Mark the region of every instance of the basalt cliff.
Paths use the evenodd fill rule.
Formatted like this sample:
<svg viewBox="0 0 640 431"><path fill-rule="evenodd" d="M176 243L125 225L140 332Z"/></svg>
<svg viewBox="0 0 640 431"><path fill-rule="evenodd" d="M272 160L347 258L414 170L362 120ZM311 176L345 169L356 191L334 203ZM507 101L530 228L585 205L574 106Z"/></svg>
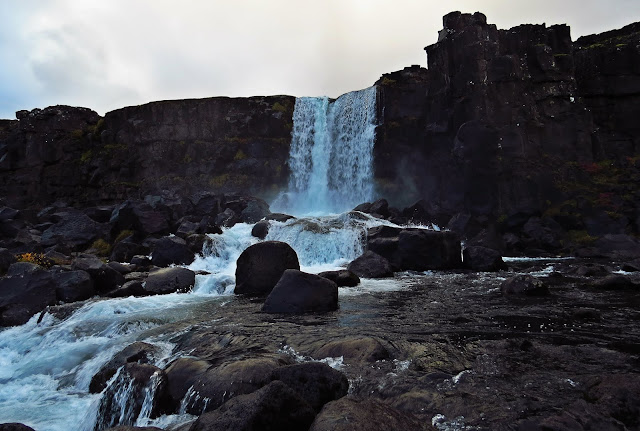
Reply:
<svg viewBox="0 0 640 431"><path fill-rule="evenodd" d="M640 196L637 188L640 172L640 23L572 41L568 25L524 25L500 31L481 14L447 14L437 42L426 48L428 68L414 66L383 75L377 83L379 123L374 150L376 192L398 208L407 207L402 216L446 225L469 238L498 229L500 248L505 248L503 233L528 229L537 248L553 251L560 248L559 239L586 246L604 235L624 235L623 242L633 241L640 231ZM0 121L0 193L6 206L18 208L41 207L56 201L85 206L107 204L153 195L168 199L200 193L241 193L271 199L288 184L289 173L288 158L295 98L286 96L242 98L215 98L156 102L112 111L102 117L87 108L60 106L17 112L17 121Z"/></svg>

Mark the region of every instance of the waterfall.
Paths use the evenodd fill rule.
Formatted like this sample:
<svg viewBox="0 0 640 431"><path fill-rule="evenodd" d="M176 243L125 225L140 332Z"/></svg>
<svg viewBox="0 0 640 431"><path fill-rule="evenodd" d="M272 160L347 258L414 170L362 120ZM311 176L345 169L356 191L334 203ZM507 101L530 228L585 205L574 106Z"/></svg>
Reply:
<svg viewBox="0 0 640 431"><path fill-rule="evenodd" d="M296 99L293 120L292 138L289 159L289 165L291 173L288 191L273 203L273 207L282 211L297 214L339 213L352 208L360 203L371 200L373 192L373 148L375 140L376 116L376 87L372 87L344 94L331 103L328 98L317 98L305 97Z"/></svg>

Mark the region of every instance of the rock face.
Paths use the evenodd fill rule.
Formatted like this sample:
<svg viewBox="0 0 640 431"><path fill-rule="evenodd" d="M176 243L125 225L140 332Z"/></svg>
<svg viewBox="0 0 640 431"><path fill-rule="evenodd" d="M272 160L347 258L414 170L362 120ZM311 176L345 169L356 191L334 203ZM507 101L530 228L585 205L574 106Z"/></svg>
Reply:
<svg viewBox="0 0 640 431"><path fill-rule="evenodd" d="M51 197L66 199L71 203L92 201L119 200L165 190L187 194L196 191L238 191L267 194L286 184L288 147L293 113L294 98L287 96L236 98L223 97L194 100L156 102L110 112L103 118L89 109L60 106L19 112L19 121L4 123L0 135L0 178L0 194L22 207L29 202L51 202Z"/></svg>
<svg viewBox="0 0 640 431"><path fill-rule="evenodd" d="M231 431L254 430L307 430L313 421L315 414L310 405L285 384L280 381L274 381L265 387L251 394L239 396L229 401L217 410L200 416L191 428L190 431L202 431L227 430Z"/></svg>
<svg viewBox="0 0 640 431"><path fill-rule="evenodd" d="M297 314L309 312L326 312L338 309L338 287L336 283L318 275L305 273L294 269L287 269L267 297L261 311L269 313L293 313Z"/></svg>
<svg viewBox="0 0 640 431"><path fill-rule="evenodd" d="M296 252L287 243L276 241L265 241L251 246L244 250L237 261L235 293L251 296L264 296L269 294L279 280L283 273L288 269L300 269Z"/></svg>

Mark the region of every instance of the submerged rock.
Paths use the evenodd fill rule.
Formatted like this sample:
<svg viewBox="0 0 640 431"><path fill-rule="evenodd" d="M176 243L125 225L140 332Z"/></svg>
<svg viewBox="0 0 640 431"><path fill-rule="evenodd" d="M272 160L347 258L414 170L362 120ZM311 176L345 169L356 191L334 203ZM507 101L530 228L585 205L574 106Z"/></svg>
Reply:
<svg viewBox="0 0 640 431"><path fill-rule="evenodd" d="M544 283L544 282L530 275L520 274L509 278L502 283L500 288L503 295L545 296L550 294L548 287Z"/></svg>
<svg viewBox="0 0 640 431"><path fill-rule="evenodd" d="M251 246L244 250L237 260L235 293L250 296L267 296L279 280L286 269L294 269L299 270L300 268L296 252L287 243L276 241L265 241Z"/></svg>
<svg viewBox="0 0 640 431"><path fill-rule="evenodd" d="M253 227L251 233L251 235L260 239L264 239L267 235L269 231L270 224L268 220L264 220L257 222Z"/></svg>
<svg viewBox="0 0 640 431"><path fill-rule="evenodd" d="M318 275L305 273L294 269L287 269L268 296L261 310L268 313L291 313L324 312L332 311L338 309L338 286L332 281Z"/></svg>

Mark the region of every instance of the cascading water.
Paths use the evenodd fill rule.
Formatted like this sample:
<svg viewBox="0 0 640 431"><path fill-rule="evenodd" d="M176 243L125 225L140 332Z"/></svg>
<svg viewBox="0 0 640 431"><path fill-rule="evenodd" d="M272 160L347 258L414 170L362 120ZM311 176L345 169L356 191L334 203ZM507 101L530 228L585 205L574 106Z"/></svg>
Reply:
<svg viewBox="0 0 640 431"><path fill-rule="evenodd" d="M294 111L292 138L289 163L291 174L288 192L284 194L273 204L274 210L297 214L317 214L338 213L352 208L358 204L370 200L373 193L373 171L372 166L377 112L376 107L376 87L371 87L366 89L345 94L331 103L328 98L297 98Z"/></svg>
<svg viewBox="0 0 640 431"><path fill-rule="evenodd" d="M114 378L102 394L92 394L88 391L91 378L116 353L135 341L144 341L160 347L163 353L153 364L162 368L185 352L173 352L171 341L178 331L187 330L192 322L209 321L231 297L235 281L236 260L245 248L260 241L251 235L252 225L241 223L223 230L221 235L210 235L210 241L189 268L203 273L196 275L196 285L191 293L146 297L91 300L70 314L59 317L46 313L40 321L36 315L25 325L0 331L0 422L22 422L39 431L57 431L68 430L89 431L120 423L167 427L193 418L186 411L203 411L209 400L190 388L175 414L152 419L154 383L144 389L141 396L133 396L133 381ZM287 242L297 251L302 271L315 272L339 268L363 253L367 228L388 223L357 212L340 213L372 198L372 156L376 123L376 91L373 87L344 95L332 102L325 98L301 98L296 101L290 158L291 175L289 192L272 205L272 210L300 214L315 214L282 222L272 221L267 239ZM364 280L359 289L386 289L394 280L379 282ZM108 390L113 408L103 408ZM346 295L358 294L351 290Z"/></svg>

